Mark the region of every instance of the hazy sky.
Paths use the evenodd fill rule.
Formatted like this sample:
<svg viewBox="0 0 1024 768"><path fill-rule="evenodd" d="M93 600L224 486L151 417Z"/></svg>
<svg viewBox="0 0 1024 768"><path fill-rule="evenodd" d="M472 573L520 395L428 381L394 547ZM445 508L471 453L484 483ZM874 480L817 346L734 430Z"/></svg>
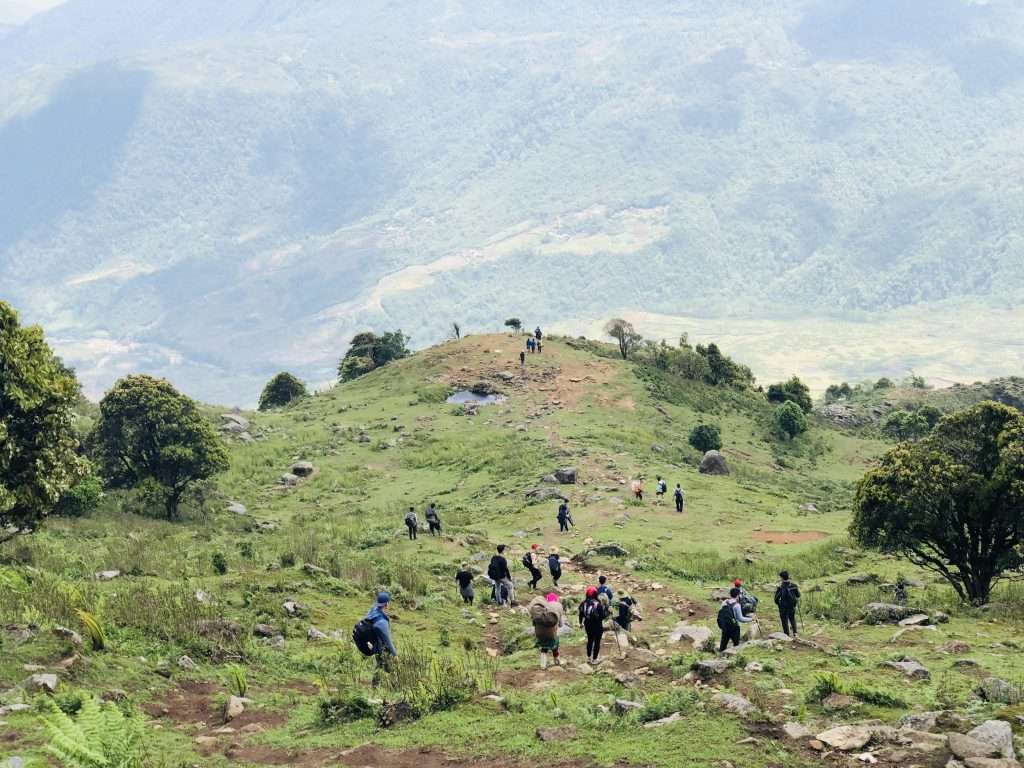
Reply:
<svg viewBox="0 0 1024 768"><path fill-rule="evenodd" d="M0 24L21 24L35 14L61 4L65 0L0 0Z"/></svg>

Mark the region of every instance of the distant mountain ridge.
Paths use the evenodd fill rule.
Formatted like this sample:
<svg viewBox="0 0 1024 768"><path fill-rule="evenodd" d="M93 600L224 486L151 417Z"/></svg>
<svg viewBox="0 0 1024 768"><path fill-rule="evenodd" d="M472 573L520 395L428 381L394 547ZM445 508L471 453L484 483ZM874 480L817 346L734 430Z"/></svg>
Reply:
<svg viewBox="0 0 1024 768"><path fill-rule="evenodd" d="M1017 305L1024 285L1024 155L1024 9L1011 2L792 0L756 7L739 0L685 4L656 0L631 9L604 2L549 4L444 1L339 3L316 0L163 3L152 0L73 0L8 33L0 52L0 291L32 320L44 323L94 392L128 369L162 373L208 401L253 402L263 380L282 367L314 380L328 379L349 335L362 327L403 327L419 347L444 337L451 322L491 329L513 313L545 323L636 310L672 315L867 314L957 298L986 305Z"/></svg>

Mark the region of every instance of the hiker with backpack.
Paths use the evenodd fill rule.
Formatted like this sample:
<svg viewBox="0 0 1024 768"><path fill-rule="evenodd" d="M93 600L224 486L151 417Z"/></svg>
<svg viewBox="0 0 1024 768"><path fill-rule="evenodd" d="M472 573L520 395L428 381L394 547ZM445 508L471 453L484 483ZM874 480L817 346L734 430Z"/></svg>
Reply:
<svg viewBox="0 0 1024 768"><path fill-rule="evenodd" d="M559 650L560 644L559 631L564 621L564 614L563 607L557 594L551 593L545 596L538 596L532 600L529 606L529 611L535 634L536 646L540 652L540 669L546 669L548 665L548 654L551 653L555 665L560 665Z"/></svg>
<svg viewBox="0 0 1024 768"><path fill-rule="evenodd" d="M413 507L410 507L405 517L404 521L408 529L408 536L411 541L417 539L418 525L418 517Z"/></svg>
<svg viewBox="0 0 1024 768"><path fill-rule="evenodd" d="M759 602L758 598L750 593L743 587L743 583L741 579L734 580L734 587L740 590L739 601L742 611L745 616L749 616L756 613Z"/></svg>
<svg viewBox="0 0 1024 768"><path fill-rule="evenodd" d="M599 598L597 588L589 585L586 590L586 598L580 605L578 610L579 624L584 628L587 638L587 659L589 663L596 665L600 663L599 658L602 635L604 631L603 623L608 616L608 610Z"/></svg>
<svg viewBox="0 0 1024 768"><path fill-rule="evenodd" d="M432 536L441 534L441 522L434 503L430 503L425 513L425 517L429 527L429 532Z"/></svg>
<svg viewBox="0 0 1024 768"><path fill-rule="evenodd" d="M599 577L599 585L597 589L598 596L605 596L610 606L614 598L613 591L607 584L607 578L604 574Z"/></svg>
<svg viewBox="0 0 1024 768"><path fill-rule="evenodd" d="M631 483L631 490L636 500L641 501L643 500L643 484L642 480L638 478L639 479L634 479Z"/></svg>
<svg viewBox="0 0 1024 768"><path fill-rule="evenodd" d="M492 599L495 604L500 606L511 602L512 596L512 579L507 560L503 554L506 548L505 544L497 545L497 552L489 562L487 574L493 585Z"/></svg>
<svg viewBox="0 0 1024 768"><path fill-rule="evenodd" d="M740 588L734 586L730 591L730 597L723 601L717 615L717 624L721 631L721 637L719 645L719 653L724 652L730 642L736 647L740 646L741 624L750 623L755 620L744 615L740 603Z"/></svg>
<svg viewBox="0 0 1024 768"><path fill-rule="evenodd" d="M559 524L559 528L560 532L568 532L570 527L573 523L568 504L567 502L563 500L558 507L557 520Z"/></svg>
<svg viewBox="0 0 1024 768"><path fill-rule="evenodd" d="M656 481L656 500L659 505L663 502L667 489L667 483L659 474Z"/></svg>
<svg viewBox="0 0 1024 768"><path fill-rule="evenodd" d="M615 606L617 614L612 620L611 624L621 657L625 658L626 652L630 647L630 631L632 622L642 620L637 610L639 606L634 599L627 595L623 597Z"/></svg>
<svg viewBox="0 0 1024 768"><path fill-rule="evenodd" d="M555 588L558 588L558 582L562 575L562 569L557 547L551 547L548 557L548 568Z"/></svg>
<svg viewBox="0 0 1024 768"><path fill-rule="evenodd" d="M796 612L801 595L798 585L791 581L788 571L784 570L779 573L781 581L775 592L774 603L778 606L783 633L795 638L797 634Z"/></svg>
<svg viewBox="0 0 1024 768"><path fill-rule="evenodd" d="M537 340L536 345L536 350L538 354L542 354L543 344L541 340Z"/></svg>
<svg viewBox="0 0 1024 768"><path fill-rule="evenodd" d="M460 570L455 574L455 580L458 586L459 592L465 604L472 605L474 601L475 596L472 584L474 575L470 572L467 564L463 563Z"/></svg>
<svg viewBox="0 0 1024 768"><path fill-rule="evenodd" d="M375 604L363 619L356 624L353 630L352 638L358 650L365 656L371 656L375 657L379 666L386 666L388 657L397 657L397 653L391 636L390 621L387 611L391 598L389 592L383 591L378 594Z"/></svg>
<svg viewBox="0 0 1024 768"><path fill-rule="evenodd" d="M542 340L543 336L540 326L537 326L534 333L536 340L538 341Z"/></svg>
<svg viewBox="0 0 1024 768"><path fill-rule="evenodd" d="M522 559L522 564L530 571L531 577L529 583L530 589L536 589L540 580L542 579L542 573L539 567L540 558L539 545L535 543L527 553L525 553Z"/></svg>
<svg viewBox="0 0 1024 768"><path fill-rule="evenodd" d="M683 513L685 506L685 496L680 484L677 483L674 492L674 500L677 513Z"/></svg>
<svg viewBox="0 0 1024 768"><path fill-rule="evenodd" d="M525 351L520 350L519 357L521 366L525 366Z"/></svg>

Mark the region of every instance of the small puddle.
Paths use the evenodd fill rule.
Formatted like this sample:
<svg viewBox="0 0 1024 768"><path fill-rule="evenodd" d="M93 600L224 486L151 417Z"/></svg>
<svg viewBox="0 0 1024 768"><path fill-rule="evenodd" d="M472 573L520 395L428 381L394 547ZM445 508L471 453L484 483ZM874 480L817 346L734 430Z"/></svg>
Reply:
<svg viewBox="0 0 1024 768"><path fill-rule="evenodd" d="M507 399L504 395L492 394L483 395L475 393L469 390L462 390L454 393L447 398L446 402L453 404L464 404L487 405L503 402Z"/></svg>

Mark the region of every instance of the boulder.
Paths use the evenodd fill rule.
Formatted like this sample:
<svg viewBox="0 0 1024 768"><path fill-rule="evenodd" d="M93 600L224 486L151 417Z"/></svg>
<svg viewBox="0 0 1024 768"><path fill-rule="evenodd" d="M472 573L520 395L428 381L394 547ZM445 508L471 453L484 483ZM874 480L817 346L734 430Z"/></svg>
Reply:
<svg viewBox="0 0 1024 768"><path fill-rule="evenodd" d="M899 722L901 730L909 730L925 732L946 731L966 732L971 726L970 721L962 715L951 710L940 710L911 713L904 716Z"/></svg>
<svg viewBox="0 0 1024 768"><path fill-rule="evenodd" d="M209 619L207 620L201 620L197 626L197 631L200 636L207 638L214 638L237 639L243 635L244 631L241 625L234 621L223 619Z"/></svg>
<svg viewBox="0 0 1024 768"><path fill-rule="evenodd" d="M253 635L258 637L267 638L273 637L278 634L277 630L271 625L261 623L255 625L253 628Z"/></svg>
<svg viewBox="0 0 1024 768"><path fill-rule="evenodd" d="M292 473L285 473L280 476L279 481L279 485L288 487L295 486L299 480L298 476Z"/></svg>
<svg viewBox="0 0 1024 768"><path fill-rule="evenodd" d="M199 666L187 655L182 655L177 662L178 667L186 671L195 671Z"/></svg>
<svg viewBox="0 0 1024 768"><path fill-rule="evenodd" d="M710 629L703 626L690 624L687 622L680 622L675 628L669 636L668 643L681 643L684 639L689 641L695 650L700 650L711 637L712 633Z"/></svg>
<svg viewBox="0 0 1024 768"><path fill-rule="evenodd" d="M641 710L645 707L642 703L638 702L621 699L616 699L614 703L615 710L619 714L625 714L631 711Z"/></svg>
<svg viewBox="0 0 1024 768"><path fill-rule="evenodd" d="M721 708L734 714L742 716L750 715L756 712L757 708L754 704L744 697L736 694L722 692L714 695L711 700L715 704Z"/></svg>
<svg viewBox="0 0 1024 768"><path fill-rule="evenodd" d="M572 740L576 738L577 734L577 728L573 725L564 725L552 727L538 727L536 731L537 738L544 742L555 742Z"/></svg>
<svg viewBox="0 0 1024 768"><path fill-rule="evenodd" d="M902 627L917 626L925 625L929 624L930 620L929 615L921 613L917 613L899 621L898 625Z"/></svg>
<svg viewBox="0 0 1024 768"><path fill-rule="evenodd" d="M911 625L913 626L900 627L892 636L889 640L890 643L895 643L905 636L910 635L911 637L922 632L934 632L938 629L933 625Z"/></svg>
<svg viewBox="0 0 1024 768"><path fill-rule="evenodd" d="M853 575L847 578L846 583L849 585L864 585L876 583L879 581L878 576L874 574L862 573Z"/></svg>
<svg viewBox="0 0 1024 768"><path fill-rule="evenodd" d="M914 609L902 605L886 603L870 603L864 607L864 621L869 624L890 623L896 623L917 613Z"/></svg>
<svg viewBox="0 0 1024 768"><path fill-rule="evenodd" d="M313 474L315 467L310 461L300 461L293 464L291 468L291 474L300 477L308 477Z"/></svg>
<svg viewBox="0 0 1024 768"><path fill-rule="evenodd" d="M307 608L296 601L292 600L287 600L282 605L284 612L290 617L299 617L305 615L307 612Z"/></svg>
<svg viewBox="0 0 1024 768"><path fill-rule="evenodd" d="M899 743L903 746L916 752L944 752L948 747L948 740L947 735L909 729L900 729L897 734Z"/></svg>
<svg viewBox="0 0 1024 768"><path fill-rule="evenodd" d="M1013 759L976 757L967 759L963 762L966 768L1021 768L1020 763Z"/></svg>
<svg viewBox="0 0 1024 768"><path fill-rule="evenodd" d="M733 660L720 658L719 659L699 660L693 664L692 669L699 677L706 679L723 674L734 665Z"/></svg>
<svg viewBox="0 0 1024 768"><path fill-rule="evenodd" d="M604 543L591 548L587 554L591 555L620 558L629 556L629 552L619 545L614 543Z"/></svg>
<svg viewBox="0 0 1024 768"><path fill-rule="evenodd" d="M1009 723L999 720L988 720L968 732L966 736L989 745L998 751L997 755L1007 759L1015 759L1012 728Z"/></svg>
<svg viewBox="0 0 1024 768"><path fill-rule="evenodd" d="M226 511L230 513L243 516L247 514L247 510L246 506L236 501L229 501L227 506Z"/></svg>
<svg viewBox="0 0 1024 768"><path fill-rule="evenodd" d="M935 624L941 624L948 623L950 619L949 615L945 613L937 611L933 613L930 618L931 622Z"/></svg>
<svg viewBox="0 0 1024 768"><path fill-rule="evenodd" d="M767 636L767 640L786 643L793 643L793 638L786 634L781 632L773 632Z"/></svg>
<svg viewBox="0 0 1024 768"><path fill-rule="evenodd" d="M238 413L225 413L220 415L224 423L220 428L224 431L239 432L248 431L251 426L250 421Z"/></svg>
<svg viewBox="0 0 1024 768"><path fill-rule="evenodd" d="M51 694L56 692L59 682L56 674L44 673L33 674L24 681L23 686L26 690L32 693L47 693Z"/></svg>
<svg viewBox="0 0 1024 768"><path fill-rule="evenodd" d="M832 693L825 698L822 702L823 709L829 712L843 711L852 707L855 702L852 697L844 694L836 693Z"/></svg>
<svg viewBox="0 0 1024 768"><path fill-rule="evenodd" d="M251 699L231 695L226 703L224 713L226 720L230 721L240 716L244 713L246 706L252 703Z"/></svg>
<svg viewBox="0 0 1024 768"><path fill-rule="evenodd" d="M905 659L900 661L892 661L884 662L882 666L897 670L909 678L916 680L926 680L930 679L930 673L925 667L915 660L909 659Z"/></svg>
<svg viewBox="0 0 1024 768"><path fill-rule="evenodd" d="M963 734L953 733L948 736L948 746L953 755L962 760L973 757L1002 757L1001 750L993 745Z"/></svg>
<svg viewBox="0 0 1024 768"><path fill-rule="evenodd" d="M307 633L307 640L314 642L329 639L328 635L314 627L310 627Z"/></svg>
<svg viewBox="0 0 1024 768"><path fill-rule="evenodd" d="M94 574L96 580L105 581L113 580L121 576L121 570L105 570Z"/></svg>
<svg viewBox="0 0 1024 768"><path fill-rule="evenodd" d="M553 474L559 484L576 484L577 480L577 469L569 467L570 468L564 468L556 469Z"/></svg>
<svg viewBox="0 0 1024 768"><path fill-rule="evenodd" d="M873 732L869 726L845 725L831 728L817 735L817 740L829 747L842 751L852 751L859 750L866 746L872 738Z"/></svg>
<svg viewBox="0 0 1024 768"><path fill-rule="evenodd" d="M13 703L4 706L0 706L0 716L7 716L13 714L30 711L32 706L22 703Z"/></svg>
<svg viewBox="0 0 1024 768"><path fill-rule="evenodd" d="M557 488L551 487L542 487L525 491L525 497L528 502L537 503L548 501L555 499L568 502L568 498L561 493Z"/></svg>
<svg viewBox="0 0 1024 768"><path fill-rule="evenodd" d="M52 631L54 636L67 641L76 646L81 646L83 642L81 635L77 632L68 628L61 626L55 626Z"/></svg>
<svg viewBox="0 0 1024 768"><path fill-rule="evenodd" d="M1024 691L1021 687L995 677L991 677L983 680L978 689L979 695L985 700L991 703L1014 705L1024 702Z"/></svg>
<svg viewBox="0 0 1024 768"><path fill-rule="evenodd" d="M325 569L310 563L306 563L302 566L302 570L307 574L311 576L328 576L329 572Z"/></svg>
<svg viewBox="0 0 1024 768"><path fill-rule="evenodd" d="M706 452L699 467L700 474L717 475L730 475L730 470L727 461L723 454L716 450L711 450Z"/></svg>
<svg viewBox="0 0 1024 768"><path fill-rule="evenodd" d="M782 727L783 732L788 739L795 740L804 740L812 737L813 733L800 723L794 721L785 723Z"/></svg>
<svg viewBox="0 0 1024 768"><path fill-rule="evenodd" d="M648 729L661 727L670 725L682 719L681 713L677 712L658 720L645 723L643 727Z"/></svg>

